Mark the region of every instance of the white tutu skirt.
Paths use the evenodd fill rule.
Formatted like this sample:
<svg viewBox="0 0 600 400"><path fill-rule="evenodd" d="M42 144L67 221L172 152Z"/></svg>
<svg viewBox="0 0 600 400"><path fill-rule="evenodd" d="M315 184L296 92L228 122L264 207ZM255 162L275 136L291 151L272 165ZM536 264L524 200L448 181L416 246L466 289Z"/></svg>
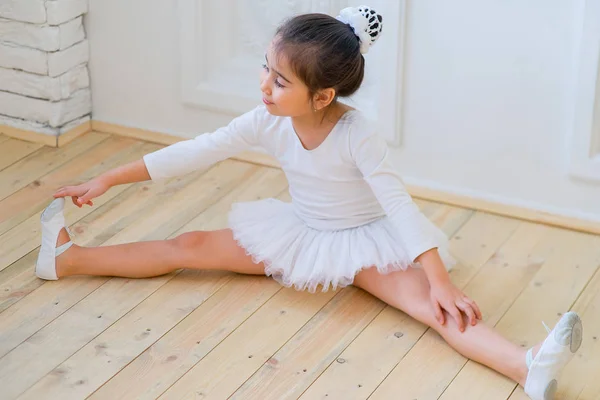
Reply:
<svg viewBox="0 0 600 400"><path fill-rule="evenodd" d="M236 203L229 215L229 225L237 242L256 263L264 263L266 276L271 276L284 286L314 292L321 286L323 292L352 284L356 274L365 268L376 267L381 274L420 266L412 261L402 247L398 232L386 216L374 222L354 228L328 231L310 228L296 215L292 204L272 199L251 202ZM455 263L449 253L447 237L431 222L430 229L441 244L438 251L448 271Z"/></svg>

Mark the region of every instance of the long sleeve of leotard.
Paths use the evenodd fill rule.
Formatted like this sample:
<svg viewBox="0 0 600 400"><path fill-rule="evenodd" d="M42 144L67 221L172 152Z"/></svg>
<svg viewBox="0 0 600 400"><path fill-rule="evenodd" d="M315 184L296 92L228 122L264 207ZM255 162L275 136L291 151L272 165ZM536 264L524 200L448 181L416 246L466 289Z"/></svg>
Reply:
<svg viewBox="0 0 600 400"><path fill-rule="evenodd" d="M148 154L143 157L147 169L152 180L156 180L184 175L190 172L207 168L214 164L251 148L259 145L258 136L261 112L257 108L234 119L227 125L213 132L199 135L193 139L182 141Z"/></svg>
<svg viewBox="0 0 600 400"><path fill-rule="evenodd" d="M433 233L432 224L422 213L407 191L399 173L393 166L390 159L389 149L384 139L376 135L371 135L360 138L353 150L353 157L356 164L389 218L400 233L403 243L401 243L413 261L420 255L427 251L440 245Z"/></svg>

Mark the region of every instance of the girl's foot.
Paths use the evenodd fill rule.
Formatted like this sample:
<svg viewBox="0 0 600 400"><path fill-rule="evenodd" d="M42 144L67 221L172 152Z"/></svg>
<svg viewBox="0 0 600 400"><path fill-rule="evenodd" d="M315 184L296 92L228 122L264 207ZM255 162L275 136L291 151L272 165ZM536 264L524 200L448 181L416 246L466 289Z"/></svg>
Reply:
<svg viewBox="0 0 600 400"><path fill-rule="evenodd" d="M557 389L557 378L564 367L571 359L580 346L582 341L582 325L580 317L573 311L564 314L537 351L530 349L527 354L527 365L529 370L524 387L525 393L534 400L553 400Z"/></svg>
<svg viewBox="0 0 600 400"><path fill-rule="evenodd" d="M64 228L65 224L63 210L65 201L64 198L57 198L41 213L42 241L36 265L36 274L39 278L47 280L58 280L57 269L57 258L72 246L68 233Z"/></svg>

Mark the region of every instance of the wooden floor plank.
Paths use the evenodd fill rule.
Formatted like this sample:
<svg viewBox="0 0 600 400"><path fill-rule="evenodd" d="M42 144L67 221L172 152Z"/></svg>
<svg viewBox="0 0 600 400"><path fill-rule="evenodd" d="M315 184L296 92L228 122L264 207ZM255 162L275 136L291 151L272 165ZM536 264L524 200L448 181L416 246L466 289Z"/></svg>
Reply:
<svg viewBox="0 0 600 400"><path fill-rule="evenodd" d="M550 326L554 326L562 313L569 310L598 268L600 257L600 237L573 232L552 230L556 233L552 246L554 251L550 253L531 281L499 322L497 326L498 331L513 341L527 348L544 339L547 334L541 323L542 319ZM482 398L504 400L510 396L516 384L504 377L470 360L465 368L449 388L447 400L459 393L466 399L477 399ZM564 398L574 398L578 393L567 393ZM468 389L469 396L463 393ZM473 384L475 377L479 379Z"/></svg>
<svg viewBox="0 0 600 400"><path fill-rule="evenodd" d="M6 232L44 208L52 199L53 194L60 186L74 184L87 181L106 169L106 165L113 165L120 160L127 154L133 152L138 152L147 145L127 139L117 138L109 138L91 149L76 156L53 171L45 175L0 201L0 233Z"/></svg>
<svg viewBox="0 0 600 400"><path fill-rule="evenodd" d="M25 157L35 152L44 146L43 145L35 143L14 139L8 139L2 140L0 137L0 171L6 168Z"/></svg>
<svg viewBox="0 0 600 400"><path fill-rule="evenodd" d="M456 353L433 331L429 329L396 366L394 369L373 393L371 398L376 399L396 398L401 399L433 399L438 397L443 391L445 387L428 384L433 377L437 377L438 382L445 379L448 383L455 375L464 359L455 357ZM520 222L506 218L484 213L476 213L451 240L451 248L459 262L455 269L450 272L454 284L461 288L465 287L478 272L482 266L490 260L496 252L513 234L519 226Z"/></svg>
<svg viewBox="0 0 600 400"><path fill-rule="evenodd" d="M335 399L365 399L370 395L424 333L427 327L390 306L386 306L383 312L378 315L373 321L351 344L339 357L347 361L343 363L334 362L326 369L301 397L301 399L309 399L329 397ZM452 237L468 220L473 215L472 211L449 206L432 203L430 207L421 207L422 211L438 226L442 229L448 237Z"/></svg>
<svg viewBox="0 0 600 400"><path fill-rule="evenodd" d="M164 399L177 399L200 394L207 399L216 399L227 398L250 376L274 354L282 345L320 310L334 296L334 292L319 292L312 294L285 288L280 291L269 301L248 319L159 398ZM270 364L277 364L273 359Z"/></svg>
<svg viewBox="0 0 600 400"><path fill-rule="evenodd" d="M162 202L154 203L152 207L144 209L142 213L134 213L136 223L129 220L128 225L106 241L105 245L121 243L159 237L165 238L182 226L173 227L173 221L185 219L178 214L186 214L188 219L194 216L216 202L226 193L260 168L240 163L224 163L207 172L200 181L191 184L176 192L166 192ZM0 356L4 355L41 328L53 320L106 282L108 278L92 278L87 277L74 277L47 283L11 307L0 314L0 326L4 328L0 332ZM193 203L188 200L194 198Z"/></svg>
<svg viewBox="0 0 600 400"><path fill-rule="evenodd" d="M200 306L162 338L150 347L92 395L89 399L154 399L165 391L260 307L272 296L281 289L280 285L271 279L242 276L236 276L212 297ZM221 201L202 213L179 231L223 229L227 227L227 214L233 202L255 200L266 197L274 197L287 187L287 182L282 172L274 169L263 169L257 178L246 181L231 192Z"/></svg>
<svg viewBox="0 0 600 400"><path fill-rule="evenodd" d="M0 272L0 314L12 305L31 292L40 286L45 282L35 277L33 270L38 254L37 251L32 251L9 267Z"/></svg>
<svg viewBox="0 0 600 400"><path fill-rule="evenodd" d="M91 396L90 399L156 399L190 369L268 300L281 289L278 283L265 277L232 276L230 281L186 318L144 352Z"/></svg>
<svg viewBox="0 0 600 400"><path fill-rule="evenodd" d="M184 270L159 288L155 293L72 356L39 381L18 398L23 399L36 399L44 398L77 399L85 398L167 332L175 325L221 288L225 283L231 279L231 275L220 271L206 271ZM166 280L166 276L139 281L143 285L149 285L151 281Z"/></svg>
<svg viewBox="0 0 600 400"><path fill-rule="evenodd" d="M420 338L426 330L426 326L413 319L404 313L387 305L383 310L340 356L345 362L333 362L318 378L300 398L305 399L329 398L334 399L366 399Z"/></svg>
<svg viewBox="0 0 600 400"><path fill-rule="evenodd" d="M6 232L0 235L0 271L39 246L41 237L41 225L39 220L42 210L40 210ZM156 145L143 145L131 151L127 150L105 160L102 165L101 169L94 166L91 171L80 171L87 176L96 176L116 166L125 164L138 159L149 152L157 149ZM91 212L92 208L85 206L80 208L67 204L65 211L65 217L67 221L76 221ZM113 188L95 201L95 207L100 206L127 188L127 185L122 185ZM46 199L46 204L52 199ZM24 216L29 212L24 212Z"/></svg>
<svg viewBox="0 0 600 400"><path fill-rule="evenodd" d="M346 362L339 355L348 345L384 308L385 304L362 290L354 287L348 287L343 289L296 334L278 351L249 379L233 394L232 399L273 399L298 398L315 379L335 360L339 363Z"/></svg>
<svg viewBox="0 0 600 400"><path fill-rule="evenodd" d="M51 172L78 155L92 148L111 136L99 133L88 133L77 140L61 148L44 147L4 169L0 173L0 200L1 200L32 183L37 179Z"/></svg>
<svg viewBox="0 0 600 400"><path fill-rule="evenodd" d="M519 387L515 389L515 390L509 398L508 400L532 400L529 396L524 393L523 389L519 386ZM589 400L594 400L598 398L599 397L595 397L583 398L579 397L577 398L572 399L575 400L584 400L582 399Z"/></svg>

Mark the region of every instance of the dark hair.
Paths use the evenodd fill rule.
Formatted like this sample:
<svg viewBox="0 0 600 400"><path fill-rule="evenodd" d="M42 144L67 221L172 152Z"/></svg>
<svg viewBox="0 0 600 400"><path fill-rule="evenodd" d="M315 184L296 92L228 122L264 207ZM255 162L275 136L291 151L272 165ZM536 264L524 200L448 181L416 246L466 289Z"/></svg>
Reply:
<svg viewBox="0 0 600 400"><path fill-rule="evenodd" d="M292 18L286 21L277 29L274 42L274 49L278 56L284 56L289 63L292 70L307 86L311 97L320 89L331 88L335 89L336 96L347 97L355 93L360 87L364 77L364 70L365 60L360 51L360 43L352 28L348 25L328 15L322 14L304 14Z"/></svg>

